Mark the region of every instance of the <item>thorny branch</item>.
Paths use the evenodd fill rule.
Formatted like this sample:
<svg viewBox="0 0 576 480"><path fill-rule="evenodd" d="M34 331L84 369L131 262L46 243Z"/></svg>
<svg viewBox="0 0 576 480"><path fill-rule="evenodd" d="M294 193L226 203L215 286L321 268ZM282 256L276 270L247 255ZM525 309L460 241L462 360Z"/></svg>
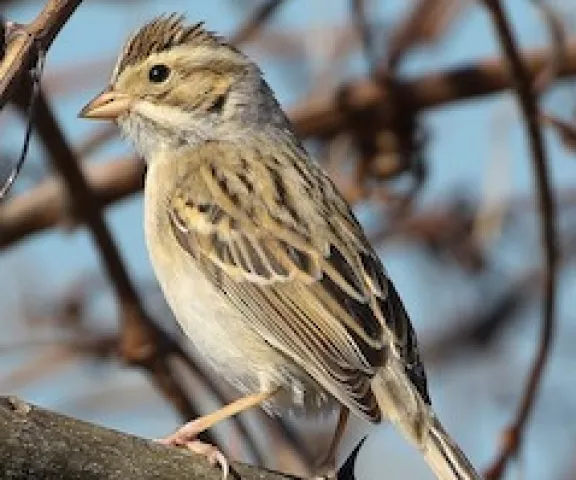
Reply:
<svg viewBox="0 0 576 480"><path fill-rule="evenodd" d="M520 448L523 432L533 408L551 348L555 326L558 248L558 237L556 227L556 209L549 174L544 141L540 127L537 99L533 91L531 76L523 63L508 23L499 0L485 0L485 4L490 13L504 53L508 59L519 104L524 120L526 130L531 149L536 188L540 212L542 244L545 260L543 314L540 344L529 375L516 417L505 433L503 447L496 460L486 473L487 478L494 480L501 478L509 460Z"/></svg>

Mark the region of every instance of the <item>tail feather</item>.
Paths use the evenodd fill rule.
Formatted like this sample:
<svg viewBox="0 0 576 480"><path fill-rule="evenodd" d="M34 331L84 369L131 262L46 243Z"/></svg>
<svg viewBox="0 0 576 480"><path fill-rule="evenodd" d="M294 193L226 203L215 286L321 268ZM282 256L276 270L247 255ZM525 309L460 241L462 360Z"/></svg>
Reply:
<svg viewBox="0 0 576 480"><path fill-rule="evenodd" d="M481 477L477 474L474 468L468 459L456 443L450 437L434 414L431 414L428 435L424 438L424 443L421 447L426 461L439 479L446 480L480 480Z"/></svg>
<svg viewBox="0 0 576 480"><path fill-rule="evenodd" d="M391 364L384 368L373 380L372 387L382 412L405 436L421 450L427 463L439 480L481 480L481 478L465 455L444 429L429 405L422 398L415 387L410 381L399 364Z"/></svg>

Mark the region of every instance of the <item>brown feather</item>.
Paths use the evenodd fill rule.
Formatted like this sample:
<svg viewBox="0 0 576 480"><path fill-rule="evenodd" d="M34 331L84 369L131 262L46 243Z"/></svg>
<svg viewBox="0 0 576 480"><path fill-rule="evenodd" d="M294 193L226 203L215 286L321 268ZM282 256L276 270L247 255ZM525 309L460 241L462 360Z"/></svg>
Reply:
<svg viewBox="0 0 576 480"><path fill-rule="evenodd" d="M115 69L115 76L119 75L126 66L135 65L147 59L151 54L163 52L180 45L220 47L234 48L222 38L205 29L202 22L187 26L182 15L174 13L169 15L163 15L155 18L136 31L126 43L119 57L119 61Z"/></svg>
<svg viewBox="0 0 576 480"><path fill-rule="evenodd" d="M391 305L400 301L394 292L389 298L390 284L379 261L364 236L361 228L350 210L321 170L313 165L304 177L291 165L301 160L299 146L295 144L286 155L273 155L257 142L249 149L244 145L242 159L237 146L221 142L208 142L194 151L198 168L182 177L169 203L174 232L180 244L196 261L225 297L243 313L249 325L257 331L272 345L300 365L325 389L344 404L371 421L379 421L380 411L370 386L371 379L385 363L391 343L410 366L409 376L426 400L427 394L424 373L416 350L414 333L402 307ZM304 193L315 198L315 210L304 210L297 200ZM245 169L245 161L250 161L250 170Z"/></svg>

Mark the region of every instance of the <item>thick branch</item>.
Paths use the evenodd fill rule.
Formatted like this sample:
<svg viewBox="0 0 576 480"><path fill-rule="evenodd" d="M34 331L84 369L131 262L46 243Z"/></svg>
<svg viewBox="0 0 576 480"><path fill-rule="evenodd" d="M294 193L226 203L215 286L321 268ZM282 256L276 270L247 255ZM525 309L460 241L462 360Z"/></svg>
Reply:
<svg viewBox="0 0 576 480"><path fill-rule="evenodd" d="M221 471L216 467L211 467L204 457L196 456L182 449L166 447L147 440L111 430L48 411L26 403L14 398L0 397L0 470L13 480L34 478L68 480L97 478L103 480L142 480L162 478L166 480L177 479L221 480ZM233 463L232 467L239 479L252 480L278 480L295 478L241 464Z"/></svg>

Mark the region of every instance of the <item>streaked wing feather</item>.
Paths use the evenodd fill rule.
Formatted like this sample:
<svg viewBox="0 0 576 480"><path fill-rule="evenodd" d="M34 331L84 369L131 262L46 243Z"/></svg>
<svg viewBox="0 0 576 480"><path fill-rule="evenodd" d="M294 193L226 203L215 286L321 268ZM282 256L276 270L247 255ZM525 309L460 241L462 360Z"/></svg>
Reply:
<svg viewBox="0 0 576 480"><path fill-rule="evenodd" d="M369 384L377 369L383 365L392 344L417 373L410 377L427 399L425 378L415 345L415 337L401 303L399 307L389 303L399 301L395 292L389 297L390 285L379 261L366 240L358 223L323 172L312 164L302 169L300 156L306 154L298 145L272 153L261 146L241 152L231 144L208 142L194 153L199 157L198 171L184 175L169 201L169 213L176 238L228 300L244 314L250 327L255 329L272 345L305 369L317 382L343 403L370 420L379 420L380 413ZM313 205L298 203L303 195L309 196Z"/></svg>

